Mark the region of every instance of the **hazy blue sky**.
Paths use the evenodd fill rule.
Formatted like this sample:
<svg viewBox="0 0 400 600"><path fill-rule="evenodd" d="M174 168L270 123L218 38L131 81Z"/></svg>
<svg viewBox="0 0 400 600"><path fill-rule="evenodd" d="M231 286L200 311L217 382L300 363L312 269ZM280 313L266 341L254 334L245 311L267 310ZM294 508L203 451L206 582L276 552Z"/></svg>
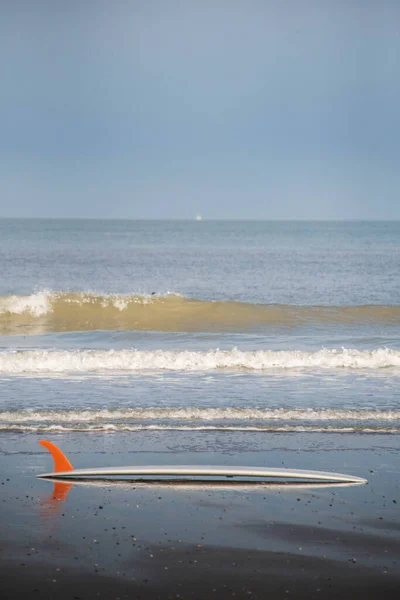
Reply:
<svg viewBox="0 0 400 600"><path fill-rule="evenodd" d="M0 0L0 216L191 218L198 212L208 218L400 218L400 1L392 0Z"/></svg>

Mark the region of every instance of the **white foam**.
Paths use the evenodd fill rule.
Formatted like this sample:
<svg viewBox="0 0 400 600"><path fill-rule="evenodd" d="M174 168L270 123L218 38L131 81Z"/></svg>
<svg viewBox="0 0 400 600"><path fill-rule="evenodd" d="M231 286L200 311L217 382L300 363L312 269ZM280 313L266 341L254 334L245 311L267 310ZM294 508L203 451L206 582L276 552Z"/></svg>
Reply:
<svg viewBox="0 0 400 600"><path fill-rule="evenodd" d="M0 298L0 314L8 313L13 314L18 314L29 313L36 317L42 316L46 314L50 311L53 298L53 293L44 290L43 291L33 294L25 296L13 295Z"/></svg>
<svg viewBox="0 0 400 600"><path fill-rule="evenodd" d="M223 407L219 408L167 407L160 408L150 407L139 407L113 410L108 409L92 410L36 410L6 411L0 412L0 423L8 422L13 423L48 423L97 423L117 421L155 421L159 420L188 421L230 421L306 421L310 422L331 421L400 421L400 410L388 410L352 409L288 409L284 408L268 409Z"/></svg>
<svg viewBox="0 0 400 600"><path fill-rule="evenodd" d="M230 370L270 371L283 370L371 369L396 368L400 367L400 351L385 348L368 351L350 349L332 350L324 349L312 352L302 351L270 351L270 350L247 352L235 348L230 351L213 350L205 351L169 351L157 350L153 351L119 350L50 351L45 350L6 352L0 354L0 374L46 373L70 373L160 371L207 371L224 369Z"/></svg>
<svg viewBox="0 0 400 600"><path fill-rule="evenodd" d="M334 426L280 425L253 426L211 425L204 426L200 425L128 425L107 423L94 425L88 424L70 424L66 425L46 424L4 424L0 423L0 431L28 432L66 432L70 431L79 432L106 432L116 433L148 431L219 431L242 432L264 432L272 433L277 432L334 433L362 433L385 434L389 433L398 434L400 429L394 426L389 427L355 426Z"/></svg>
<svg viewBox="0 0 400 600"><path fill-rule="evenodd" d="M135 293L129 294L118 294L98 293L90 291L80 292L61 292L45 290L27 295L12 295L0 297L0 314L20 314L27 313L35 317L39 317L52 312L54 303L60 300L66 303L76 305L85 305L100 302L103 309L111 306L122 312L128 308L130 304L149 304L159 299L170 297L183 297L179 293L168 291L164 293L150 294Z"/></svg>

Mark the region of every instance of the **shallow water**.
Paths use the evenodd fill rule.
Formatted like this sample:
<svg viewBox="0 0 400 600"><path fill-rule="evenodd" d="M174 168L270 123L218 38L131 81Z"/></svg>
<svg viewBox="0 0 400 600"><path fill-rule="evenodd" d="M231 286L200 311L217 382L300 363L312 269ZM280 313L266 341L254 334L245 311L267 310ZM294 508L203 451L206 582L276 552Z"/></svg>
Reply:
<svg viewBox="0 0 400 600"><path fill-rule="evenodd" d="M0 432L36 432L48 435L70 431L127 434L138 431L170 431L173 436L198 432L229 432L240 448L240 432L378 433L395 435L400 432L400 403L397 392L400 376L400 223L234 222L176 222L138 221L0 220L0 253L3 269L0 285Z"/></svg>

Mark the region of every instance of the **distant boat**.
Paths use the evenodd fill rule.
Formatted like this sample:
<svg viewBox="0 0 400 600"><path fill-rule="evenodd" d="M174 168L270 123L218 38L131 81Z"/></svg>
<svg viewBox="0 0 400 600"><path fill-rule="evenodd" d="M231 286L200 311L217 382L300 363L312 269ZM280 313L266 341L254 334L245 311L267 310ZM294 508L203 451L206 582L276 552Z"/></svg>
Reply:
<svg viewBox="0 0 400 600"><path fill-rule="evenodd" d="M200 221L202 220L202 216L199 214L197 214L196 217L196 221Z"/></svg>

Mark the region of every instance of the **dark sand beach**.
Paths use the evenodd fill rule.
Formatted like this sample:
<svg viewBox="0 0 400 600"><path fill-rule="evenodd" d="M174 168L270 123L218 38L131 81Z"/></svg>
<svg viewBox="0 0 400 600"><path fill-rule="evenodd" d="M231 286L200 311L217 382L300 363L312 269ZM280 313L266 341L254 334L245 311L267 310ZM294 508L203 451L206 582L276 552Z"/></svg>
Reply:
<svg viewBox="0 0 400 600"><path fill-rule="evenodd" d="M318 439L320 449L312 452L294 449L302 445L301 436L288 436L279 450L271 446L267 464L280 463L342 471L368 477L367 485L307 487L273 485L257 486L245 485L113 483L108 482L54 486L52 482L38 479L34 476L52 466L51 459L37 444L38 434L2 436L0 462L0 593L2 598L84 599L111 598L269 598L398 598L400 587L400 482L398 454L394 436L352 436L351 449L346 444L346 436L337 436L329 442ZM132 454L124 451L117 441L100 442L101 436L95 436L73 456L79 435L72 438L63 435L55 438L80 466L112 464L133 464ZM134 460L154 463L158 457L145 450ZM162 461L188 462L166 449ZM267 462L266 454L253 454L253 462ZM233 464L238 457L220 456L220 460Z"/></svg>

